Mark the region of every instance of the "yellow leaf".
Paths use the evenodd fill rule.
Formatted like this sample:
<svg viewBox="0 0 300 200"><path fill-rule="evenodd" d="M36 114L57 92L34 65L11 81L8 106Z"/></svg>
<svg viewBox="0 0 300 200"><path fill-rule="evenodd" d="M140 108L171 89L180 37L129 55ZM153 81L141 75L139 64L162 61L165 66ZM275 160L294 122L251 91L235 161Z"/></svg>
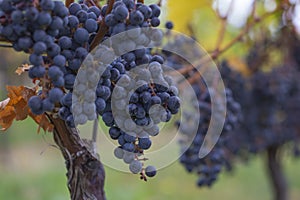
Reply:
<svg viewBox="0 0 300 200"><path fill-rule="evenodd" d="M189 25L191 25L197 11L200 12L199 9L203 7L210 6L211 6L211 1L199 0L181 1L183 0L171 0L167 1L167 9L168 7L167 19L168 19L174 22L175 25L173 29L182 33L190 35L191 34L189 29L188 28Z"/></svg>

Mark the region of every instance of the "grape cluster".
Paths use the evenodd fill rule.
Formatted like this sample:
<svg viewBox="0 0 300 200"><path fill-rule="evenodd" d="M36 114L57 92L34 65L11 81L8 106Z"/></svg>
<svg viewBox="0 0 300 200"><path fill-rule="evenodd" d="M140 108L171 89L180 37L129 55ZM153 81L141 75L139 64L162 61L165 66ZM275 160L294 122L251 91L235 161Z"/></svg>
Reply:
<svg viewBox="0 0 300 200"><path fill-rule="evenodd" d="M297 128L298 126L294 118L299 110L300 109L297 102L299 99L299 84L297 78L298 70L290 66L278 67L267 73L259 70L254 72L248 79L243 78L240 74L230 69L227 63L225 61L222 66L225 69L221 71L223 75L225 83L226 84L233 89L235 98L240 102L244 116L244 122L235 135L235 139L238 144L240 149L253 153L259 153L271 146L279 146L289 141L293 140L297 143L296 139L298 134Z"/></svg>
<svg viewBox="0 0 300 200"><path fill-rule="evenodd" d="M200 121L195 121L194 113L185 113L183 122L181 122L179 129L182 135L188 136L180 141L181 146L184 151L180 158L180 161L185 167L188 172L198 174L199 178L197 182L198 186L211 186L218 176L222 169L227 163L227 154L226 149L231 145L229 141L234 130L239 126L239 122L241 119L241 109L239 104L233 99L231 90L227 88L226 91L226 104L227 110L221 103L217 105L219 107L215 110L222 110L226 109L226 114L225 123L220 137L213 149L206 157L199 159L199 152L204 141L210 122L212 113L211 110L211 98L217 98L213 96L213 89L205 88L205 83L200 84L192 85L198 98L198 102L193 105L199 107L200 115ZM189 124L195 124L198 123L197 133L194 137L191 135L192 131L190 130L193 126L185 126ZM221 111L220 113L214 113L214 115L221 115ZM214 118L224 117L222 116L214 116ZM187 145L189 145L187 149Z"/></svg>
<svg viewBox="0 0 300 200"><path fill-rule="evenodd" d="M96 70L100 76L100 80L96 88L96 95L95 108L97 112L101 117L106 126L110 127L109 134L112 139L118 141L119 146L115 151L115 156L128 164L131 172L135 174L140 173L142 179L146 180L146 176L153 177L156 173L154 166L143 167L143 161L147 158L138 158L143 156L144 150L148 150L152 144L151 137L155 136L159 134L158 123L170 121L171 117L179 112L180 102L177 89L174 85L171 77L164 75L164 60L160 55L152 53L152 49L146 47L150 44L160 44L163 37L163 31L156 29L146 29L158 25L160 11L159 7L155 4L148 6L139 3L135 4L130 4L134 1L116 1L113 6L112 12L105 17L105 22L109 27L109 31L107 36L113 36L110 40L104 41L102 45L95 49L93 58L89 58L92 62L101 63L99 66L90 68L92 70ZM86 97L89 91L81 90L77 96ZM81 69L84 74L89 67ZM82 86L79 84L75 83L77 89ZM105 11L106 7L101 8Z"/></svg>
<svg viewBox="0 0 300 200"><path fill-rule="evenodd" d="M204 78L200 77L191 84L192 88L196 98L189 103L191 108L184 111L181 121L177 121L175 124L182 135L182 139L179 141L181 148L180 162L189 173L194 173L198 175L197 186L211 186L217 179L219 174L224 168L228 168L231 154L238 151L235 145L231 143L232 139L239 128L242 120L243 119L240 105L233 96L232 91L229 87L225 87L226 102L223 102L222 95L220 95L214 85L209 87L204 81ZM166 58L166 62L175 69L181 71L185 67L191 65L186 61L197 63L197 59L207 56L200 49L195 40L179 35L171 35L169 40L166 45L165 49L177 49L178 55L185 55L184 59L176 54L166 51L163 52ZM208 135L208 131L211 124L211 120L218 122L225 118L225 122L221 134L212 150L203 158L200 157L200 149L205 152L207 147L201 145L206 141L215 141L215 134ZM198 73L196 67L201 70L201 65L195 67L195 68L184 74L185 79L189 80L193 80L192 77ZM215 106L214 112L212 114L212 107ZM224 110L226 110L226 116L224 116ZM212 99L215 99L214 104ZM199 116L197 111L199 111Z"/></svg>
<svg viewBox="0 0 300 200"><path fill-rule="evenodd" d="M28 104L33 114L40 115L46 112L57 114L71 129L90 120L95 120L99 114L107 127L110 127L109 134L112 139L118 141L119 145L114 152L117 158L123 159L129 166L130 171L135 174L140 173L142 179L146 180L146 176L151 177L155 176L156 170L154 166L144 167L143 161L147 158L140 158L146 150L150 148L152 143L150 138L159 134L158 123L170 121L171 117L179 112L180 102L177 89L173 83L171 77L164 75L164 58L153 52L153 48L147 48L161 43L164 35L163 31L151 28L161 25L159 18L161 11L157 4L147 5L130 0L115 0L112 9L108 13L109 6L105 5L100 8L93 6L89 7L83 3L73 3L67 8L61 1L43 0L36 1L26 0L3 0L0 4L0 35L13 44L13 48L17 51L23 51L30 54L29 61L32 66L28 72L29 77L40 86L41 90L37 95L30 98ZM99 24L104 24L108 29L103 38L104 45L100 45L90 54L90 47L99 29ZM170 29L174 26L169 21L166 26Z"/></svg>
<svg viewBox="0 0 300 200"><path fill-rule="evenodd" d="M87 8L87 5L74 3L70 5L69 10L61 1L43 0L38 1L38 6L29 0L15 1L3 0L0 5L1 15L1 30L0 35L11 42L15 51L23 51L30 54L29 59L31 66L28 73L29 77L35 81L40 80L39 85L43 87L39 95L31 97L29 101L29 106L34 114L39 115L45 112L51 112L60 105L64 105L59 111L59 115L70 127L74 127L75 125L71 112L72 96L73 87L77 72L82 62L88 53L89 49L89 42L99 27L97 21L101 11L95 6ZM89 116L89 119L95 119L95 116Z"/></svg>
<svg viewBox="0 0 300 200"><path fill-rule="evenodd" d="M155 136L159 134L159 129L158 124L161 122L166 122L170 121L172 115L179 113L180 101L177 95L178 95L178 91L175 86L172 85L165 80L170 77L164 77L162 73L162 64L156 61L151 61L147 66L138 66L129 72L129 76L125 75L121 76L119 81L120 83L115 86L111 106L113 111L106 112L101 116L106 125L111 127L109 131L111 138L118 141L119 144L122 149L137 157L145 150L149 149L152 143L150 137ZM114 115L114 124L109 117ZM126 154L124 154L123 161L127 162ZM157 54L154 58L160 58ZM128 106L125 102L129 100ZM127 107L125 112L124 107ZM118 113L115 116L114 112Z"/></svg>

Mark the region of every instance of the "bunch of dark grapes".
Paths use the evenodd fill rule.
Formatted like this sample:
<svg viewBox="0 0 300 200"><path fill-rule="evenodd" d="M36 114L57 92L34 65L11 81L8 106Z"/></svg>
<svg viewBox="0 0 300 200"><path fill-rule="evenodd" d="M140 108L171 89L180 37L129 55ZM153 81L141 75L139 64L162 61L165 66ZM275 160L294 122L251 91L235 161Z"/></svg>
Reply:
<svg viewBox="0 0 300 200"><path fill-rule="evenodd" d="M239 104L233 99L231 89L226 88L226 108L221 103L216 106L218 106L217 111L226 110L226 116L222 116L222 112L213 113L214 117L212 119L211 98L218 98L214 96L213 88L208 89L202 81L197 84L192 85L199 101L193 104L195 106L195 110L199 108L200 114L200 121L195 120L193 113L185 113L184 121L182 121L183 125L180 126L179 130L185 137L179 142L183 150L180 160L181 164L184 165L186 170L191 173L196 173L199 177L197 184L200 186L211 186L216 180L223 167L227 165L228 158L231 152L227 149L233 144L230 144L230 139L234 131L239 125L241 118L241 109ZM221 134L216 144L208 155L203 158L199 158L199 152L203 144L209 128L210 122L213 119L217 119L225 117L225 123ZM184 124L198 124L197 132L195 136L192 136L188 126Z"/></svg>
<svg viewBox="0 0 300 200"><path fill-rule="evenodd" d="M109 133L112 139L117 140L120 146L114 152L117 158L123 159L129 166L130 171L135 174L141 173L141 178L146 180L146 176L151 177L155 176L157 170L152 166L144 167L143 158L139 158L152 144L150 137L155 136L159 133L158 123L170 121L171 117L179 112L180 102L177 89L173 84L172 79L164 74L163 66L164 60L160 55L156 55L147 46L153 43L160 44L165 34L160 30L156 29L151 30L147 29L159 26L160 22L159 18L161 11L157 4L147 5L130 0L115 0L111 12L108 12L109 6L105 5L100 8L96 6L89 7L83 3L73 3L67 8L61 1L43 0L36 1L28 0L3 0L0 4L0 36L12 43L15 51L23 51L30 54L29 61L32 66L28 72L29 77L42 88L37 95L30 98L28 104L33 114L38 115L45 113L57 115L66 122L67 126L74 128L79 124L84 124L89 120L95 120L99 114L106 125L110 127ZM103 24L109 28L102 41L108 41L110 37L126 32L118 42L114 42L95 48L94 55L90 56L90 48L99 29L99 24ZM104 63L109 57L110 50L119 57L113 59L112 63ZM168 22L168 29L172 28L173 24ZM83 63L89 63L88 67L83 67ZM114 108L117 113L115 118Z"/></svg>
<svg viewBox="0 0 300 200"><path fill-rule="evenodd" d="M42 88L38 95L31 97L28 103L33 114L39 115L45 112L55 112L59 109L58 115L71 127L75 127L75 123L70 109L72 102L72 91L77 72L89 51L89 42L98 29L98 21L100 14L100 10L97 6L87 7L86 5L74 3L68 9L61 1L43 0L36 2L28 0L13 1L5 0L0 4L1 16L1 30L0 35L12 43L13 47L16 51L23 51L30 54L29 61L32 66L28 72L29 77L35 81L39 81L39 84ZM90 121L97 117L86 112L84 113Z"/></svg>
<svg viewBox="0 0 300 200"><path fill-rule="evenodd" d="M222 66L225 69L221 71L226 85L232 88L235 97L241 105L244 118L239 130L235 135L241 151L256 153L262 152L272 146L280 146L290 141L295 141L297 144L298 130L297 132L298 126L295 117L299 111L300 108L296 102L299 100L300 94L298 77L299 73L295 67L291 66L284 66L276 67L269 72L265 72L258 70L252 73L248 78L242 77L239 73L234 71L228 67L225 61ZM243 79L244 83L240 80Z"/></svg>
<svg viewBox="0 0 300 200"><path fill-rule="evenodd" d="M231 89L226 87L224 92L226 97L226 103L222 103L221 95L218 93L216 88L208 87L200 75L192 84L193 91L196 96L196 102L189 102L191 107L190 111L185 110L181 121L176 123L183 138L180 140L181 152L180 162L189 173L194 173L199 176L197 184L200 186L211 186L217 179L219 174L224 167L228 168L228 161L231 155L233 146L230 141L236 129L238 129L242 116L240 104L234 99ZM197 63L197 59L207 56L199 47L196 41L179 35L171 36L166 46L166 49L177 49L178 55L169 52L165 51L163 52L166 58L166 62L171 66L177 70L184 72L183 77L184 76L186 80L192 80L193 77L199 73L196 67L201 70L201 66L194 66L194 68L185 73L182 69L186 67L190 67L192 62ZM200 158L200 150L203 146L210 124L212 119L217 121L225 118L224 125L220 136L212 150L204 158ZM215 111L212 115L212 98L217 99L214 104L216 113ZM214 133L206 139L207 140L215 141L215 137ZM183 55L186 57L182 58L179 55ZM199 117L196 111L199 111ZM225 111L226 109L226 116L224 116Z"/></svg>

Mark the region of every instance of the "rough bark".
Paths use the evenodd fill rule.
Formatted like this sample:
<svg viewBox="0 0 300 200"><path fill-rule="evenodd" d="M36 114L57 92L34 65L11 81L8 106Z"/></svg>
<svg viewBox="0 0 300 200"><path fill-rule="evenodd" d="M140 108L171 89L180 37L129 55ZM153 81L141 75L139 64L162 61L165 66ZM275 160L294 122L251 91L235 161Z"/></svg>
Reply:
<svg viewBox="0 0 300 200"><path fill-rule="evenodd" d="M267 162L270 180L273 188L274 196L274 200L288 200L288 189L286 179L281 163L280 156L278 156L279 147L278 146L274 146L267 149Z"/></svg>
<svg viewBox="0 0 300 200"><path fill-rule="evenodd" d="M55 143L58 145L65 160L67 170L68 186L72 200L105 200L104 185L105 174L103 166L99 159L97 154L93 150L88 143L81 139L77 130L68 128L62 120L53 118L51 115L49 118L55 127L53 132Z"/></svg>

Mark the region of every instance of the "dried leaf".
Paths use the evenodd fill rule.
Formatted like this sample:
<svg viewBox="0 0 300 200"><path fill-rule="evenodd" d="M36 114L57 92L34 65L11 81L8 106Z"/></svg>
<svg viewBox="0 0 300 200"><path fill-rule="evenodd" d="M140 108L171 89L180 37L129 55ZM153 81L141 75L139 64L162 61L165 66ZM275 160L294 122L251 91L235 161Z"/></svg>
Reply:
<svg viewBox="0 0 300 200"><path fill-rule="evenodd" d="M38 124L39 124L38 133L40 132L40 128L42 128L46 133L46 131L51 132L52 132L54 128L53 124L51 124L45 114L41 115L35 115L30 112L29 114L32 119Z"/></svg>
<svg viewBox="0 0 300 200"><path fill-rule="evenodd" d="M4 101L0 102L0 110L4 109L9 102L10 100L10 98L5 99Z"/></svg>
<svg viewBox="0 0 300 200"><path fill-rule="evenodd" d="M32 66L33 65L23 64L20 68L19 66L15 72L16 73L19 75L20 75L29 70Z"/></svg>
<svg viewBox="0 0 300 200"><path fill-rule="evenodd" d="M39 126L38 133L41 127L45 131L51 131L53 130L53 126L49 121L45 115L41 115L37 116L31 113L27 103L30 97L36 94L37 88L35 88L31 89L23 86L7 86L8 96L9 98L2 102L0 102L0 124L2 128L1 130L7 130L11 125L14 119L18 121L18 120L22 120L26 119L29 114Z"/></svg>
<svg viewBox="0 0 300 200"><path fill-rule="evenodd" d="M2 128L0 130L4 131L8 129L12 124L12 123L16 116L14 107L12 106L6 106L5 108L0 111L0 125Z"/></svg>

